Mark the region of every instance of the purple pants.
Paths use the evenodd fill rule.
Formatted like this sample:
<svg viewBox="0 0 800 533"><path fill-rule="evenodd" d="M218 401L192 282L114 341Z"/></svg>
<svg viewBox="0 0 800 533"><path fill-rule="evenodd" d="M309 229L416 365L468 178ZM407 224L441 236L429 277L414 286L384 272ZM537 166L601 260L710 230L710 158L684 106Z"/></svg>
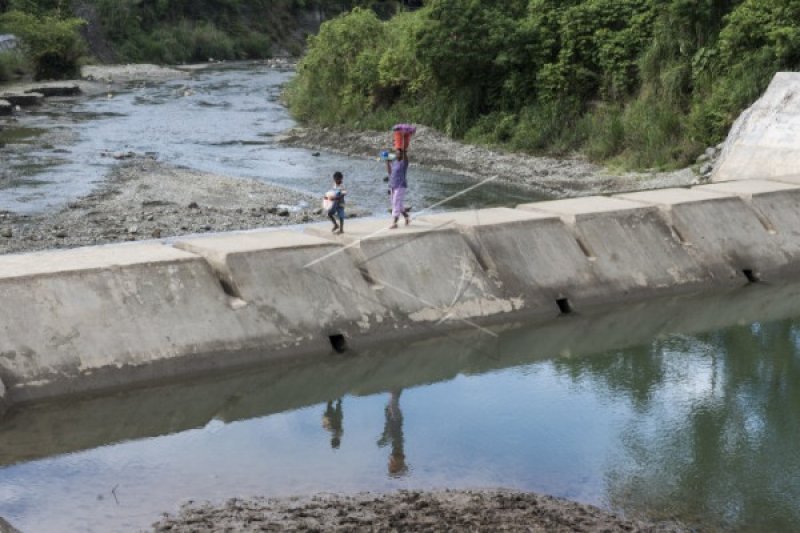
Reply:
<svg viewBox="0 0 800 533"><path fill-rule="evenodd" d="M405 216L404 199L407 189L404 187L399 187L391 190L391 194L392 216L395 217Z"/></svg>

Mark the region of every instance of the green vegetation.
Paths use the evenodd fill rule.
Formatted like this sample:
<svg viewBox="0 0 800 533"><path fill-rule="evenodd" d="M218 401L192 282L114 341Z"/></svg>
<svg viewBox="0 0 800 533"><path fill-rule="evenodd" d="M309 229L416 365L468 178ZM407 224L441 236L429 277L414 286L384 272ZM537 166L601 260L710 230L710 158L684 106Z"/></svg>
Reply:
<svg viewBox="0 0 800 533"><path fill-rule="evenodd" d="M85 53L85 45L78 31L83 24L81 19L62 15L61 2L35 2L31 0L11 0L8 6L8 11L0 14L0 33L12 33L21 39L23 56L17 53L6 53L0 61L0 80L8 80L29 62L36 79L47 79L67 77L76 74L79 67L79 61Z"/></svg>
<svg viewBox="0 0 800 533"><path fill-rule="evenodd" d="M777 70L797 70L800 62L800 0L496 0L429 0L422 9L381 21L371 10L359 9L324 24L318 36L313 37L288 94L291 109L302 120L327 125L345 125L361 128L386 128L399 119L431 125L455 137L537 153L564 154L579 150L594 159L632 168L669 168L689 164L702 148L720 141L737 115L763 91Z"/></svg>
<svg viewBox="0 0 800 533"><path fill-rule="evenodd" d="M295 53L301 52L302 19L315 12L324 18L366 3L383 12L391 12L396 4L392 1L367 2L352 0L6 0L0 0L0 33L13 33L22 39L24 53L37 78L69 77L75 74L82 59L92 53L98 53L104 60L126 62L152 62L166 64L234 59L254 59L271 57L273 43L281 43ZM4 57L0 60L0 81L11 75L12 68L6 68L11 59ZM88 22L74 16L72 8L79 9ZM309 21L306 30L314 29L314 22Z"/></svg>

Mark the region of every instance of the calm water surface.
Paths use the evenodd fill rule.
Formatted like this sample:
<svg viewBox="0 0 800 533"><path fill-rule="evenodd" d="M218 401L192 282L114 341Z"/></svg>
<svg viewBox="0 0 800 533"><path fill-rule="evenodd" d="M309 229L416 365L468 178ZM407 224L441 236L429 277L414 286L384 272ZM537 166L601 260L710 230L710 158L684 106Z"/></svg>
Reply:
<svg viewBox="0 0 800 533"><path fill-rule="evenodd" d="M10 413L0 424L0 514L24 531L130 531L145 527L189 499L221 502L233 496L306 494L321 491L351 492L419 488L507 487L544 492L656 520L674 518L710 531L794 531L800 518L800 286L761 285L712 296L674 298L610 311L565 316L539 325L506 325L497 339L473 330L415 342L364 348L344 356L326 354L258 369L104 396L33 405Z"/></svg>
<svg viewBox="0 0 800 533"><path fill-rule="evenodd" d="M350 207L385 215L388 205L385 164L372 159L348 157L324 152L317 158L311 150L286 147L276 142L275 137L296 125L279 99L282 87L294 74L251 64L233 64L196 72L191 79L157 83L132 83L121 92L73 101L52 101L45 106L26 112L23 118L24 126L0 118L0 144L32 144L31 150L0 148L0 182L0 209L22 212L34 212L53 206L57 207L92 190L117 161L109 156L116 152L155 153L161 161L228 176L252 178L319 196L329 188L333 171L344 172ZM429 171L412 167L408 202L417 210L436 203L474 183L471 179L455 174ZM446 209L508 205L539 200L543 197L527 190L496 182L492 182L441 206ZM32 142L47 129L58 132L58 141L43 146Z"/></svg>

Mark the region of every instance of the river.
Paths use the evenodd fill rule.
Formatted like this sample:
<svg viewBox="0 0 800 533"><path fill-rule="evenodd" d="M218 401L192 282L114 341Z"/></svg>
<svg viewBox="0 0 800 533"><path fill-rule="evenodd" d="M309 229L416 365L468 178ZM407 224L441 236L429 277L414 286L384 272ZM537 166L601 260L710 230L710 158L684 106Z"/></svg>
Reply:
<svg viewBox="0 0 800 533"><path fill-rule="evenodd" d="M16 121L0 119L5 128L0 133L0 161L0 209L21 213L32 213L59 207L93 190L117 161L111 156L116 153L155 154L160 161L226 176L251 178L319 196L329 188L333 171L343 171L351 209L370 214L385 214L388 204L385 163L377 162L378 146L373 160L285 146L275 139L296 125L280 99L282 87L294 74L257 64L233 63L193 72L192 78L164 82L134 82L102 94L76 99L54 99L39 108L30 108ZM454 173L435 172L416 167L410 172L411 185L407 202L418 210L442 201L475 181ZM443 208L484 207L534 201L542 198L525 189L498 182L492 182L443 204Z"/></svg>
<svg viewBox="0 0 800 533"><path fill-rule="evenodd" d="M705 531L794 531L800 520L800 456L795 450L800 434L800 287L759 284L711 295L681 296L584 315L572 314L541 324L506 324L495 338L475 329L416 341L367 347L345 355L326 354L196 379L89 397L65 399L13 409L0 423L0 514L24 531L131 531L143 528L188 500L222 502L231 497L299 495L327 491L346 493L414 488L476 488L505 487L547 493L654 520L674 519Z"/></svg>

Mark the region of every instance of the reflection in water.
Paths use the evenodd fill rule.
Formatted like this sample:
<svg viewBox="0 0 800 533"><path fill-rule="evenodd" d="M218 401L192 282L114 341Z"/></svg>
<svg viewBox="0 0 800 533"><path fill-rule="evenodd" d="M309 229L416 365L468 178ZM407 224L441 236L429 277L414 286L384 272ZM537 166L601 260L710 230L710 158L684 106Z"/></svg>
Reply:
<svg viewBox="0 0 800 533"><path fill-rule="evenodd" d="M339 398L335 403L331 401L327 401L326 409L323 415L322 422L322 427L331 433L331 448L336 449L340 448L343 431L343 419L342 402Z"/></svg>
<svg viewBox="0 0 800 533"><path fill-rule="evenodd" d="M538 491L608 507L635 517L676 519L704 530L793 531L800 520L800 455L796 451L800 429L800 285L764 286L698 297L681 297L593 313L579 312L536 325L503 325L496 339L472 330L427 340L369 348L354 346L355 353L345 357L330 355L273 363L266 367L98 397L66 399L15 409L0 424L0 514L24 531L65 530L137 530L153 522L161 512L174 510L183 499L223 501L232 496L281 496L322 491L351 492L405 488L467 488L497 486ZM348 407L348 439L343 440L343 403ZM52 525L46 517L57 517L61 525ZM413 457L413 469L406 462L406 453ZM376 431L385 428L375 447Z"/></svg>
<svg viewBox="0 0 800 533"><path fill-rule="evenodd" d="M391 449L388 465L388 472L391 477L403 477L408 471L408 467L405 461L403 429L403 416L400 409L399 400L402 390L392 390L390 394L390 400L385 409L385 424L383 432L378 442L379 447L385 447L388 443Z"/></svg>

